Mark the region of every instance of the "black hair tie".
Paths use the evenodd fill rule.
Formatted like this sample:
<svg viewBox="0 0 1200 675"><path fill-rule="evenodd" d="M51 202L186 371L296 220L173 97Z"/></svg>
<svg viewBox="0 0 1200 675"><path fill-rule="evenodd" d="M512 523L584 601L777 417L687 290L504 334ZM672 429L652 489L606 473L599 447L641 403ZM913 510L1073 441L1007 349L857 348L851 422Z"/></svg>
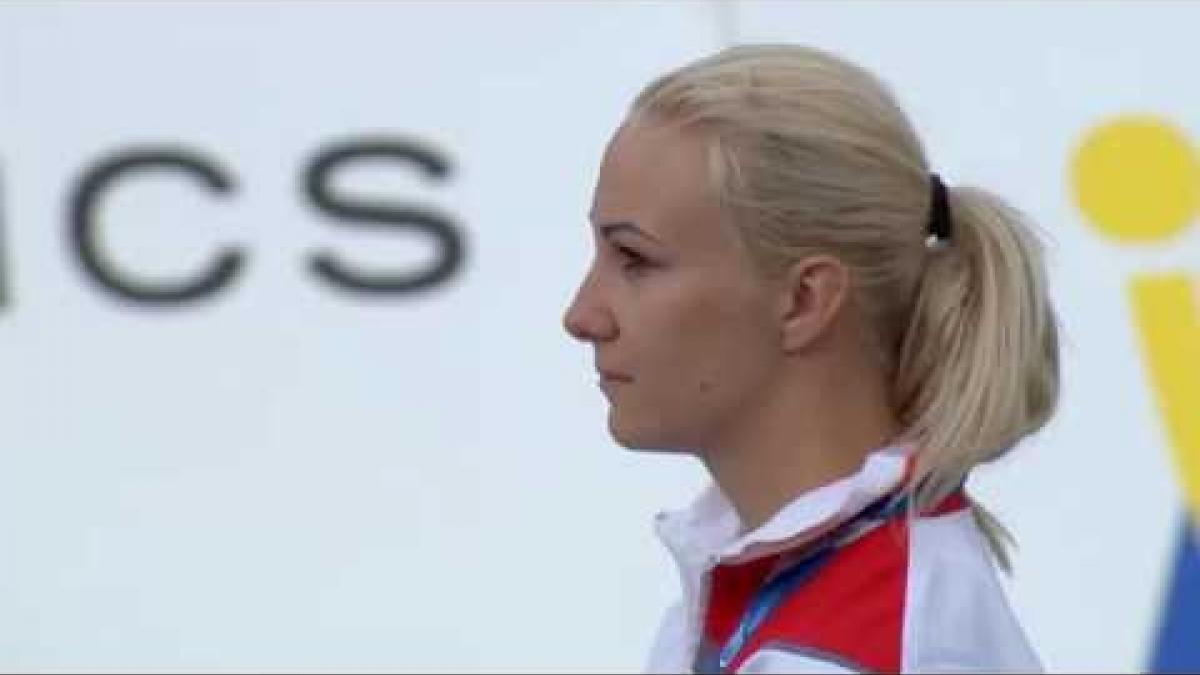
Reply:
<svg viewBox="0 0 1200 675"><path fill-rule="evenodd" d="M931 187L931 208L929 216L928 227L929 237L926 244L932 245L948 243L952 235L953 225L948 200L947 190L937 173L930 173Z"/></svg>

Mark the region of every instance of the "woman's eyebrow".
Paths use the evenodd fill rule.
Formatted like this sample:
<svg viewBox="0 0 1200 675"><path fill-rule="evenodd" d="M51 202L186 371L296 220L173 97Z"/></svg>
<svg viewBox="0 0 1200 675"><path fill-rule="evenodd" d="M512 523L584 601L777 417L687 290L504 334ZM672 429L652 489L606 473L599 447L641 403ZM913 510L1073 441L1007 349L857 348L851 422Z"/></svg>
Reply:
<svg viewBox="0 0 1200 675"><path fill-rule="evenodd" d="M664 245L661 241L652 235L631 222L622 221L618 222L605 223L598 225L598 229L604 238L610 238L613 234L626 231L659 245Z"/></svg>

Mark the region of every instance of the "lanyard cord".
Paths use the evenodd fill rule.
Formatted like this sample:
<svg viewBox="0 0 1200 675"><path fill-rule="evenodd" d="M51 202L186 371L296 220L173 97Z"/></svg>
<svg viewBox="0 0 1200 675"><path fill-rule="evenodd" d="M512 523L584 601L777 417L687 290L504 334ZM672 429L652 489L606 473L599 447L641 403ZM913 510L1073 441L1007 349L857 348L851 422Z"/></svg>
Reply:
<svg viewBox="0 0 1200 675"><path fill-rule="evenodd" d="M725 673L753 635L767 618L794 590L814 576L830 559L833 553L850 541L879 526L906 508L909 500L907 493L902 490L883 497L870 505L856 516L819 539L795 561L768 579L753 596L738 625L719 653L717 666L719 673Z"/></svg>

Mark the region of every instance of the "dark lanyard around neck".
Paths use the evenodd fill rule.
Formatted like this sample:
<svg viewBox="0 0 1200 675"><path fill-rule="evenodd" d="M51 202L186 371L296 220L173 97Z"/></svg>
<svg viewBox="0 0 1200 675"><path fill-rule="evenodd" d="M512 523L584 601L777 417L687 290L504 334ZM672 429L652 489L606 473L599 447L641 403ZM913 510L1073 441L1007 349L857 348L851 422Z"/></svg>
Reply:
<svg viewBox="0 0 1200 675"><path fill-rule="evenodd" d="M813 577L831 558L833 553L850 541L859 537L905 510L909 502L907 492L900 491L882 497L851 519L811 544L801 556L773 575L761 586L752 598L738 625L719 652L716 665L716 673L726 673L751 638L775 609L798 587Z"/></svg>

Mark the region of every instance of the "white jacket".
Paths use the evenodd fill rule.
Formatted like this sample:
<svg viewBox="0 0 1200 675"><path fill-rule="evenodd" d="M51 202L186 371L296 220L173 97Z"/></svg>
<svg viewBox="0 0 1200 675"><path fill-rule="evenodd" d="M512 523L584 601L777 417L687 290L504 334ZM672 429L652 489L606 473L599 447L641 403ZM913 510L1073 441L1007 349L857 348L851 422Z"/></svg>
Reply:
<svg viewBox="0 0 1200 675"><path fill-rule="evenodd" d="M752 636L729 666L739 673L928 672L1041 672L1042 667L1010 609L985 540L960 494L929 515L909 519L901 514L838 549L828 563L786 597ZM658 515L657 531L678 565L684 597L666 612L647 663L648 672L690 672L715 662L713 656L743 616L750 597L782 553L797 548L853 517L902 484L909 454L904 446L872 452L857 474L801 495L758 529L738 537L738 518L719 490L711 486L686 510Z"/></svg>

